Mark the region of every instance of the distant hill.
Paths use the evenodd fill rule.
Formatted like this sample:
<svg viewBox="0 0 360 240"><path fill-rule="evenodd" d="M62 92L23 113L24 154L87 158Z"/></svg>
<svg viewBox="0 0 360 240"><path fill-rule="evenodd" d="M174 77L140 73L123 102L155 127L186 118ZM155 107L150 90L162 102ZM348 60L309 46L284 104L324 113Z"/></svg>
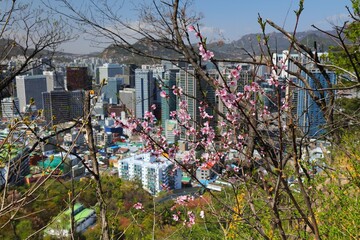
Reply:
<svg viewBox="0 0 360 240"><path fill-rule="evenodd" d="M251 53L260 54L260 48L258 42L258 36L261 34L246 34L238 40L229 43L219 42L208 43L208 49L214 52L215 56L218 58L246 58L246 51ZM132 54L126 50L110 44L99 56L106 59L112 58L124 63L134 63L139 64L148 63L155 60L147 59L143 57ZM331 45L335 45L330 37L323 33L315 30L310 30L312 31L298 32L296 36L303 44L313 49L314 43L316 40L319 51L327 51ZM164 56L169 57L180 56L173 50L171 50L171 46L164 46L158 45L144 41L139 41L132 45L145 52L153 54L157 56ZM273 32L268 34L271 51L276 52L280 52L289 48L289 43L282 33Z"/></svg>
<svg viewBox="0 0 360 240"><path fill-rule="evenodd" d="M8 59L14 56L20 55L22 53L22 49L21 48L14 40L8 39L0 39L0 59L8 58L6 59Z"/></svg>
<svg viewBox="0 0 360 240"><path fill-rule="evenodd" d="M131 53L125 46L125 48L119 47L115 45L111 45L105 49L100 55L101 58L108 59L112 58L117 60L123 63L133 63L142 64L154 62L155 63L160 61ZM156 56L167 58L173 58L181 56L175 51L171 45L164 41L160 41L159 43L152 43L148 41L144 40L140 40L135 43L132 46L137 49L141 50L142 52Z"/></svg>
<svg viewBox="0 0 360 240"><path fill-rule="evenodd" d="M0 39L0 59L9 59L14 56L18 56L24 54L22 46L15 41L10 39L6 39L2 38L4 39ZM72 61L67 58L71 57L79 55L79 54L66 53L62 52L54 52L50 50L43 50L37 54L37 57L41 57L44 56L49 57L50 55L56 58L61 60L62 59L65 61ZM34 50L35 49L29 48L27 51L27 55L31 54ZM95 53L91 55L94 56L99 56L100 53Z"/></svg>

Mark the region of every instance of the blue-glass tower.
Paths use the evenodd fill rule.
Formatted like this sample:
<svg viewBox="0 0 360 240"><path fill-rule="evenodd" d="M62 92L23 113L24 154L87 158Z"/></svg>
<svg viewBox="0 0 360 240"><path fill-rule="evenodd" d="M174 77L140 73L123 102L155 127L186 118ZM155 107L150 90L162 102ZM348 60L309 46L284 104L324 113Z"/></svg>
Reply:
<svg viewBox="0 0 360 240"><path fill-rule="evenodd" d="M320 136L326 132L324 126L326 122L323 113L320 108L312 98L310 97L309 92L311 90L300 89L298 95L297 111L298 121L299 126L302 130L307 136L316 138ZM328 88L329 86L324 76L320 73L321 72L317 70L313 72L314 76L320 81L322 88ZM316 96L320 98L320 93L314 80L309 76L305 76L310 86L313 90ZM336 74L333 72L327 72L330 79L331 84L336 84ZM327 100L328 95L326 91L324 91L324 98ZM303 83L300 80L299 83L300 87L305 87Z"/></svg>

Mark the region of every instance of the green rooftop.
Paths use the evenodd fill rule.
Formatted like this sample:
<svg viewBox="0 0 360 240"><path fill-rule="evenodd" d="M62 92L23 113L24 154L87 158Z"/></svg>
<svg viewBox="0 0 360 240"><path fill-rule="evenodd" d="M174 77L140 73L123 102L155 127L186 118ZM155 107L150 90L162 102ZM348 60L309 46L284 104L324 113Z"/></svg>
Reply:
<svg viewBox="0 0 360 240"><path fill-rule="evenodd" d="M78 209L83 207L83 205L79 203L75 203L74 206L74 211L75 213ZM70 216L71 212L71 208L67 209L66 212L65 210L63 214L69 216Z"/></svg>
<svg viewBox="0 0 360 240"><path fill-rule="evenodd" d="M94 210L92 209L86 208L85 207L82 211L75 215L74 220L76 223L80 222L84 219L85 219L94 213Z"/></svg>
<svg viewBox="0 0 360 240"><path fill-rule="evenodd" d="M53 228L57 229L60 227L65 230L70 230L70 220L71 210L69 207L68 209L56 216L56 220L51 224L50 224L49 228ZM94 210L89 208L85 208L82 204L78 203L77 202L74 206L74 214L75 212L74 219L75 225L79 224L85 219L86 219L90 216L95 212Z"/></svg>
<svg viewBox="0 0 360 240"><path fill-rule="evenodd" d="M60 171L61 170L65 170L63 169L64 167L62 163L61 165L62 159L60 156L54 156L53 160L50 160L50 158L48 158L44 161L39 161L37 165L38 166L45 169L47 168L54 169L59 166ZM58 165L61 164L60 166Z"/></svg>

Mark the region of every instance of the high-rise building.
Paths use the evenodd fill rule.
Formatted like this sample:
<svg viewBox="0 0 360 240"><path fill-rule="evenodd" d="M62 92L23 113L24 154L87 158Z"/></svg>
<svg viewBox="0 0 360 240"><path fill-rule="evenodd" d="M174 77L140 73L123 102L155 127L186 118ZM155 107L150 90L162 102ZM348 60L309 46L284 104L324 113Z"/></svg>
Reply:
<svg viewBox="0 0 360 240"><path fill-rule="evenodd" d="M179 136L175 135L174 131L178 128L178 124L177 120L166 119L165 121L164 119L164 135L166 139L169 143L175 143L178 141L178 137Z"/></svg>
<svg viewBox="0 0 360 240"><path fill-rule="evenodd" d="M185 69L181 69L179 73L179 77L178 86L182 88L184 93L180 99L186 101L188 106L187 110L192 119L194 123L201 124L204 120L200 115L200 111L201 103L205 103L207 106L205 110L208 114L214 116L210 121L210 125L214 127L217 120L216 115L214 114L216 106L215 90L210 84L196 75L195 70L190 65ZM180 140L187 140L188 136L187 136L182 129L181 133ZM196 127L196 125L192 127Z"/></svg>
<svg viewBox="0 0 360 240"><path fill-rule="evenodd" d="M119 90L123 87L124 81L124 79L123 78L113 77L109 77L107 81L106 85L103 86L101 90L101 94L104 102L106 102L110 104L117 104L118 102L119 97L118 96Z"/></svg>
<svg viewBox="0 0 360 240"><path fill-rule="evenodd" d="M179 71L179 69L169 69L167 70L166 70L164 78L162 84L163 85L162 90L167 94L167 98L161 98L161 121L163 129L165 129L165 127L166 121L170 119L170 112L175 111L176 109L176 97L173 93L172 87L176 85L176 78Z"/></svg>
<svg viewBox="0 0 360 240"><path fill-rule="evenodd" d="M135 114L136 106L136 90L133 88L124 88L124 89L119 91L119 104L124 105L125 105L126 111L126 113L130 115L134 115Z"/></svg>
<svg viewBox="0 0 360 240"><path fill-rule="evenodd" d="M278 79L285 79L286 81L290 81L295 84L288 84L284 98L291 104L291 108L292 116L296 118L300 129L309 137L317 137L325 133L324 126L326 122L322 111L313 99L309 94L309 91L313 91L317 97L321 98L319 88L314 79L313 79L302 71L302 77L310 84L306 87L309 87L313 90L305 90L305 86L304 82L295 76L289 74L288 71L282 71ZM316 67L307 55L291 54L287 51L284 51L280 54L273 54L273 63L279 66L282 65L291 72L298 72L299 68L295 63L295 60L302 64L302 66L311 71L313 75L321 86L321 88L326 88L330 87L323 75ZM336 74L333 72L327 71L331 84L336 84ZM318 54L320 60L325 59L320 56L325 56L323 52ZM323 91L325 100L327 100L328 95L326 91Z"/></svg>
<svg viewBox="0 0 360 240"><path fill-rule="evenodd" d="M64 77L65 77L63 72L53 71L43 71L43 75L45 75L47 80L47 92L49 92L55 90L63 90L65 89L64 82Z"/></svg>
<svg viewBox="0 0 360 240"><path fill-rule="evenodd" d="M311 137L317 137L325 133L324 125L327 124L323 113L318 105L310 96L307 90L301 89L298 95L297 116L298 118L299 126L305 134ZM322 73L318 70L312 70L312 72L316 78L320 81L322 88L327 88L330 87ZM319 90L315 90L318 88L314 80L310 76L306 75L306 78L311 88L314 89L314 92L317 97L321 98ZM327 73L329 77L330 81L332 85L336 83L336 73L328 71ZM323 91L324 97L327 102L328 95L326 91ZM299 83L300 87L305 87L301 80Z"/></svg>
<svg viewBox="0 0 360 240"><path fill-rule="evenodd" d="M135 72L135 79L136 101L136 118L143 118L145 112L150 110L150 108L154 101L153 102L154 91L156 95L155 88L155 82L153 78L153 74L152 70L148 69L136 69Z"/></svg>
<svg viewBox="0 0 360 240"><path fill-rule="evenodd" d="M43 94L44 115L47 122L53 125L66 122L83 116L83 112L84 92L79 90L77 91L69 91L60 90L58 91L44 92Z"/></svg>
<svg viewBox="0 0 360 240"><path fill-rule="evenodd" d="M88 68L86 67L67 67L66 70L66 81L67 89L68 91L83 90L91 90L92 86L92 83L91 78L88 73Z"/></svg>
<svg viewBox="0 0 360 240"><path fill-rule="evenodd" d="M18 98L11 97L9 98L5 98L1 100L1 106L2 114L2 118L5 119L9 120L18 116L19 116L20 113L19 102Z"/></svg>
<svg viewBox="0 0 360 240"><path fill-rule="evenodd" d="M116 77L118 75L124 75L126 66L124 65L110 63L106 63L102 65L104 66L99 66L98 69L98 78L96 81L98 84L102 82L103 80L108 81L108 78L112 77Z"/></svg>
<svg viewBox="0 0 360 240"><path fill-rule="evenodd" d="M36 106L37 109L43 109L42 98L42 92L46 92L47 90L47 80L46 76L42 75L33 75L31 76L17 76L16 79L16 84L17 96L19 100L19 104L20 110L21 112L25 111L26 106L30 104L30 103ZM31 102L32 99L35 102Z"/></svg>

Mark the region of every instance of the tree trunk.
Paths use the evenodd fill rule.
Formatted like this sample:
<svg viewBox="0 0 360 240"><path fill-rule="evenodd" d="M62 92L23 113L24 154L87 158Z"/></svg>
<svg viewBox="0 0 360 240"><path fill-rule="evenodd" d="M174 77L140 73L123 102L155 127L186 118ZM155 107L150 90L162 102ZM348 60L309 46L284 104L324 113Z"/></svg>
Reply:
<svg viewBox="0 0 360 240"><path fill-rule="evenodd" d="M103 193L100 174L96 154L96 149L93 136L92 124L91 123L90 92L85 90L84 103L84 115L85 127L87 138L90 155L90 159L92 160L93 169L92 173L96 184L96 196L100 211L100 216L102 229L101 234L102 232L101 239L106 240L110 239L109 231L109 227L107 217L107 206L105 201L103 197Z"/></svg>

